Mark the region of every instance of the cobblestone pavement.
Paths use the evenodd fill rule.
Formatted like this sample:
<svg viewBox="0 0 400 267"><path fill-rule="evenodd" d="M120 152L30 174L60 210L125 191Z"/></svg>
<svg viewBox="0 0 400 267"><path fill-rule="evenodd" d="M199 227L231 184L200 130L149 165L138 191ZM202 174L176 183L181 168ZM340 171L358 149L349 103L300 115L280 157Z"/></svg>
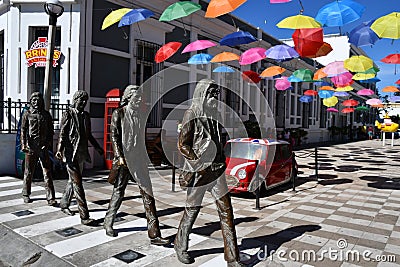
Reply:
<svg viewBox="0 0 400 267"><path fill-rule="evenodd" d="M251 266L400 266L400 181L398 155L400 151L400 140L396 140L394 147L382 146L381 142L373 140L318 148L319 162L318 180L315 176L313 149L307 149L296 152L300 173L296 183L296 191L292 191L291 185L285 185L268 192L261 199L261 210L255 210L255 199L250 195L232 197L237 235L243 261ZM79 216L66 216L58 208L46 206L42 182L35 183L32 189L33 203L24 205L20 195L22 180L11 177L0 177L0 224L14 234L59 258L67 265L84 266L185 266L178 262L172 247L159 247L150 245L147 235L143 206L138 187L134 184L129 184L115 224L118 236L114 238L106 236L102 227L89 227L80 224ZM226 266L223 257L223 245L218 216L211 196L207 193L203 207L195 223L191 236L189 253L194 256L196 261L192 266ZM182 215L185 193L176 184L176 192L171 191L171 170L151 170L152 179L163 236L173 238ZM102 223L112 191L112 186L106 182L107 171L86 172L85 186L91 217ZM55 180L58 199L65 186L66 180ZM52 266L39 260L31 266ZM7 267L7 262L0 251L0 259ZM138 258L130 263L123 262L134 257ZM76 206L72 206L72 210L77 210Z"/></svg>

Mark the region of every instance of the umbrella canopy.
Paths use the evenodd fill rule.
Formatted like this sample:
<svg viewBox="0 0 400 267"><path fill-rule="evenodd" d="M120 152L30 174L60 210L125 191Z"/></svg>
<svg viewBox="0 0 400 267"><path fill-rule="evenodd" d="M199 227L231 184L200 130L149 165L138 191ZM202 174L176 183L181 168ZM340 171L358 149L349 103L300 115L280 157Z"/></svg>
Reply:
<svg viewBox="0 0 400 267"><path fill-rule="evenodd" d="M373 22L374 21L366 21L368 22L364 22L353 29L349 34L349 42L354 45L359 47L361 46L372 45L376 43L379 39L378 35L373 31L370 27Z"/></svg>
<svg viewBox="0 0 400 267"><path fill-rule="evenodd" d="M178 42L169 42L161 47L156 53L155 57L155 61L156 63L160 63L164 61L169 58L176 53L178 49L182 46L182 43Z"/></svg>
<svg viewBox="0 0 400 267"><path fill-rule="evenodd" d="M243 79L248 82L255 83L257 83L261 81L261 78L260 78L258 73L250 70L248 71L244 71L242 74Z"/></svg>
<svg viewBox="0 0 400 267"><path fill-rule="evenodd" d="M382 62L390 64L400 64L400 54L396 53L397 54L390 54L384 58L380 60L382 61ZM396 73L396 65L395 67L395 75Z"/></svg>
<svg viewBox="0 0 400 267"><path fill-rule="evenodd" d="M327 112L339 112L337 109L333 108L327 108Z"/></svg>
<svg viewBox="0 0 400 267"><path fill-rule="evenodd" d="M171 21L180 18L185 17L201 9L201 5L190 1L179 1L169 6L164 10L159 19L159 21Z"/></svg>
<svg viewBox="0 0 400 267"><path fill-rule="evenodd" d="M360 103L358 101L353 99L351 99L343 101L342 105L345 106L350 106L348 107L356 106Z"/></svg>
<svg viewBox="0 0 400 267"><path fill-rule="evenodd" d="M294 72L293 71L293 76L294 76L300 79L304 82L308 82L312 81L313 77L313 74L311 70L307 69L299 69Z"/></svg>
<svg viewBox="0 0 400 267"><path fill-rule="evenodd" d="M357 92L358 95L366 96L373 95L375 94L373 90L369 89L362 89L358 91Z"/></svg>
<svg viewBox="0 0 400 267"><path fill-rule="evenodd" d="M241 5L247 1L248 0L211 0L207 8L207 10L205 16L207 18L215 18L222 15L229 13L233 11Z"/></svg>
<svg viewBox="0 0 400 267"><path fill-rule="evenodd" d="M400 85L400 79L396 81L395 84L396 84Z"/></svg>
<svg viewBox="0 0 400 267"><path fill-rule="evenodd" d="M371 25L371 29L381 38L398 39L400 38L400 12L394 12L387 15L383 16L379 18Z"/></svg>
<svg viewBox="0 0 400 267"><path fill-rule="evenodd" d="M326 85L324 86L322 86L318 89L321 90L334 91L335 89L333 87Z"/></svg>
<svg viewBox="0 0 400 267"><path fill-rule="evenodd" d="M383 108L384 106L382 103L381 104L371 105L369 105L373 108Z"/></svg>
<svg viewBox="0 0 400 267"><path fill-rule="evenodd" d="M207 40L197 40L189 44L183 49L182 53L190 52L200 50L206 49L217 45L217 44L211 41Z"/></svg>
<svg viewBox="0 0 400 267"><path fill-rule="evenodd" d="M354 112L354 108L345 108L340 111L343 113L350 113Z"/></svg>
<svg viewBox="0 0 400 267"><path fill-rule="evenodd" d="M222 62L238 60L240 59L240 56L234 53L228 52L223 52L214 56L214 58L210 61L214 63L218 62Z"/></svg>
<svg viewBox="0 0 400 267"><path fill-rule="evenodd" d="M284 61L290 59L299 57L299 55L294 48L291 47L287 45L276 45L266 50L265 55L267 56L266 57L277 60L278 61Z"/></svg>
<svg viewBox="0 0 400 267"><path fill-rule="evenodd" d="M308 28L304 29L296 29L293 34L292 37L294 44L295 50L303 57L307 57L315 55L320 47L322 46L323 42L323 32L322 28Z"/></svg>
<svg viewBox="0 0 400 267"><path fill-rule="evenodd" d="M211 60L213 57L212 55L203 53L199 53L201 54L196 54L189 58L188 63L189 64L208 64Z"/></svg>
<svg viewBox="0 0 400 267"><path fill-rule="evenodd" d="M361 55L359 56L353 56L349 58L344 61L344 67L350 71L355 72L363 72L373 67L373 61L369 58L365 56Z"/></svg>
<svg viewBox="0 0 400 267"><path fill-rule="evenodd" d="M382 80L378 79L380 78L375 77L370 79L364 80L358 80L362 83L376 83Z"/></svg>
<svg viewBox="0 0 400 267"><path fill-rule="evenodd" d="M342 92L338 91L340 92L334 92L334 96L341 97L346 97L350 95L346 92Z"/></svg>
<svg viewBox="0 0 400 267"><path fill-rule="evenodd" d="M120 9L110 12L104 19L103 21L101 30L103 30L114 24L119 21L120 21L123 16L132 10L133 9L125 8L120 8Z"/></svg>
<svg viewBox="0 0 400 267"><path fill-rule="evenodd" d="M279 23L275 25L280 28L296 29L311 28L320 28L321 24L311 17L303 15L299 15L291 16L284 19L279 22Z"/></svg>
<svg viewBox="0 0 400 267"><path fill-rule="evenodd" d="M333 97L323 99L323 104L328 107L332 107L336 105L338 102L338 98L334 96L331 96Z"/></svg>
<svg viewBox="0 0 400 267"><path fill-rule="evenodd" d="M337 76L331 77L331 81L333 82L335 86L339 87L343 87L349 85L354 82L353 81L352 79L353 75L349 72L345 72Z"/></svg>
<svg viewBox="0 0 400 267"><path fill-rule="evenodd" d="M354 109L358 111L364 112L369 110L369 108L365 106L359 106Z"/></svg>
<svg viewBox="0 0 400 267"><path fill-rule="evenodd" d="M284 77L276 79L275 86L276 89L279 90L285 90L291 87L291 83L288 79L287 77Z"/></svg>
<svg viewBox="0 0 400 267"><path fill-rule="evenodd" d="M260 77L271 77L282 74L283 73L287 70L286 69L279 66L271 66L264 70L260 75Z"/></svg>
<svg viewBox="0 0 400 267"><path fill-rule="evenodd" d="M389 100L391 102L400 102L400 96L392 96L394 97L390 97Z"/></svg>
<svg viewBox="0 0 400 267"><path fill-rule="evenodd" d="M344 86L346 87L338 87L336 88L336 92L348 92L353 90L353 87L349 86Z"/></svg>
<svg viewBox="0 0 400 267"><path fill-rule="evenodd" d="M319 48L315 54L316 55L310 55L309 57L313 58L325 56L329 54L333 49L329 43L323 42L321 46Z"/></svg>
<svg viewBox="0 0 400 267"><path fill-rule="evenodd" d="M318 92L313 90L306 90L304 93L305 96L317 96L318 94Z"/></svg>
<svg viewBox="0 0 400 267"><path fill-rule="evenodd" d="M123 16L119 22L118 27L127 26L132 24L146 19L152 16L154 16L154 13L151 11L147 9L139 8L141 9L134 9L130 11Z"/></svg>
<svg viewBox="0 0 400 267"><path fill-rule="evenodd" d="M376 75L377 74L369 73L355 73L357 74L353 75L352 79L355 80L367 80L375 77Z"/></svg>
<svg viewBox="0 0 400 267"><path fill-rule="evenodd" d="M320 68L322 69L319 69L314 73L313 80L319 80L325 77L327 77L327 75L324 71L324 68Z"/></svg>
<svg viewBox="0 0 400 267"><path fill-rule="evenodd" d="M330 63L325 67L324 68L324 73L328 74L328 77L336 76L343 73L348 72L347 69L344 68L344 62L342 61L335 61Z"/></svg>
<svg viewBox="0 0 400 267"><path fill-rule="evenodd" d="M222 38L219 43L221 44L219 45L234 46L235 46L243 44L248 44L257 41L257 39L252 35L249 32L239 31L227 35Z"/></svg>
<svg viewBox="0 0 400 267"><path fill-rule="evenodd" d="M300 97L299 100L301 102L305 103L309 103L313 101L313 97L311 96L304 95Z"/></svg>
<svg viewBox="0 0 400 267"><path fill-rule="evenodd" d="M335 1L324 6L319 10L317 16L314 18L323 25L328 27L341 26L352 22L360 18L365 10L364 6L356 2L349 0L344 0L342 1Z"/></svg>
<svg viewBox="0 0 400 267"><path fill-rule="evenodd" d="M382 101L381 100L376 98L371 98L373 99L368 99L366 102L366 104L371 105L378 105L382 104Z"/></svg>
<svg viewBox="0 0 400 267"><path fill-rule="evenodd" d="M395 86L387 86L383 88L382 91L383 92L389 92L391 93L400 92L400 90Z"/></svg>
<svg viewBox="0 0 400 267"><path fill-rule="evenodd" d="M265 55L266 49L258 47L254 48L251 48L245 51L241 56L239 60L239 64L242 65L246 65L254 63L263 59L267 56Z"/></svg>
<svg viewBox="0 0 400 267"><path fill-rule="evenodd" d="M270 0L270 3L274 3L272 4L277 3L284 3L291 2L291 0Z"/></svg>
<svg viewBox="0 0 400 267"><path fill-rule="evenodd" d="M321 90L318 93L319 97L324 99L325 98L329 98L333 97L334 92L333 91Z"/></svg>
<svg viewBox="0 0 400 267"><path fill-rule="evenodd" d="M218 73L225 73L234 72L235 70L230 67L226 66L220 66L218 67L213 70L213 72Z"/></svg>
<svg viewBox="0 0 400 267"><path fill-rule="evenodd" d="M288 81L291 82L301 82L303 81L299 78L292 75L288 77Z"/></svg>
<svg viewBox="0 0 400 267"><path fill-rule="evenodd" d="M368 74L377 74L380 70L379 68L374 66L374 67L371 68L366 70L365 72L361 72L361 73Z"/></svg>

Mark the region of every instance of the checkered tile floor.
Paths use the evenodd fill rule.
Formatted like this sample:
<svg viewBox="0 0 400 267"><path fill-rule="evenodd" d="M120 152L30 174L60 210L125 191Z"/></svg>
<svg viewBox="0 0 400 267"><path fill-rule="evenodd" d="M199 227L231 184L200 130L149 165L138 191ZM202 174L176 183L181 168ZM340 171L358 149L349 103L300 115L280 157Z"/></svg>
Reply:
<svg viewBox="0 0 400 267"><path fill-rule="evenodd" d="M382 147L379 141L365 141L348 144L319 148L319 180L314 177L314 157L299 158L312 153L313 149L296 151L300 172L295 193L289 184L267 193L261 200L261 210L255 210L255 200L250 196L232 196L236 229L243 260L251 266L400 266L400 181L398 157L400 145ZM32 189L33 203L24 204L21 198L22 180L10 177L0 177L0 222L17 233L76 266L180 266L172 248L149 245L142 201L137 186L133 184L128 185L124 201L120 209L115 227L119 236L114 238L106 236L102 227L89 227L80 224L79 216L66 216L58 208L46 206L43 187L38 182ZM218 216L211 196L207 192L204 204L191 234L190 253L197 261L191 266L225 266L223 255L223 245ZM151 174L163 236L174 238L182 213L186 193L176 185L176 192L171 192L171 170L156 171L152 169ZM103 174L85 178L85 186L91 217L102 222L112 191ZM56 181L57 198L61 196L66 181ZM76 206L72 206L72 210L77 210Z"/></svg>

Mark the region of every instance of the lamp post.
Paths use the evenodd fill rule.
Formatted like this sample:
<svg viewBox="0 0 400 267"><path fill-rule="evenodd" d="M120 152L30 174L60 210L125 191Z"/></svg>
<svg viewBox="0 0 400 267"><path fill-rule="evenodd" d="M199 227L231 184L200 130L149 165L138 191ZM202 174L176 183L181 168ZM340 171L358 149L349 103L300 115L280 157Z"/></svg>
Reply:
<svg viewBox="0 0 400 267"><path fill-rule="evenodd" d="M44 84L44 91L45 109L48 111L50 107L51 94L52 88L52 66L54 51L54 46L57 18L63 14L64 8L60 1L56 0L48 0L44 5L45 12L49 15L49 22L48 39L47 37L48 44L46 58L46 62Z"/></svg>

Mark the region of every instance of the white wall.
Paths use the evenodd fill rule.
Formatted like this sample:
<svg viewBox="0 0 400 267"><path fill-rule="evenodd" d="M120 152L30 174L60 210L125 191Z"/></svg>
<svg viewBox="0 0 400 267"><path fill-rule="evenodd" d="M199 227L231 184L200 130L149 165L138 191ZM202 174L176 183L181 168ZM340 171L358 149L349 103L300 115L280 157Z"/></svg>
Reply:
<svg viewBox="0 0 400 267"><path fill-rule="evenodd" d="M15 175L15 150L16 134L0 134L0 155L6 155L8 156L3 156L0 161L0 175Z"/></svg>

